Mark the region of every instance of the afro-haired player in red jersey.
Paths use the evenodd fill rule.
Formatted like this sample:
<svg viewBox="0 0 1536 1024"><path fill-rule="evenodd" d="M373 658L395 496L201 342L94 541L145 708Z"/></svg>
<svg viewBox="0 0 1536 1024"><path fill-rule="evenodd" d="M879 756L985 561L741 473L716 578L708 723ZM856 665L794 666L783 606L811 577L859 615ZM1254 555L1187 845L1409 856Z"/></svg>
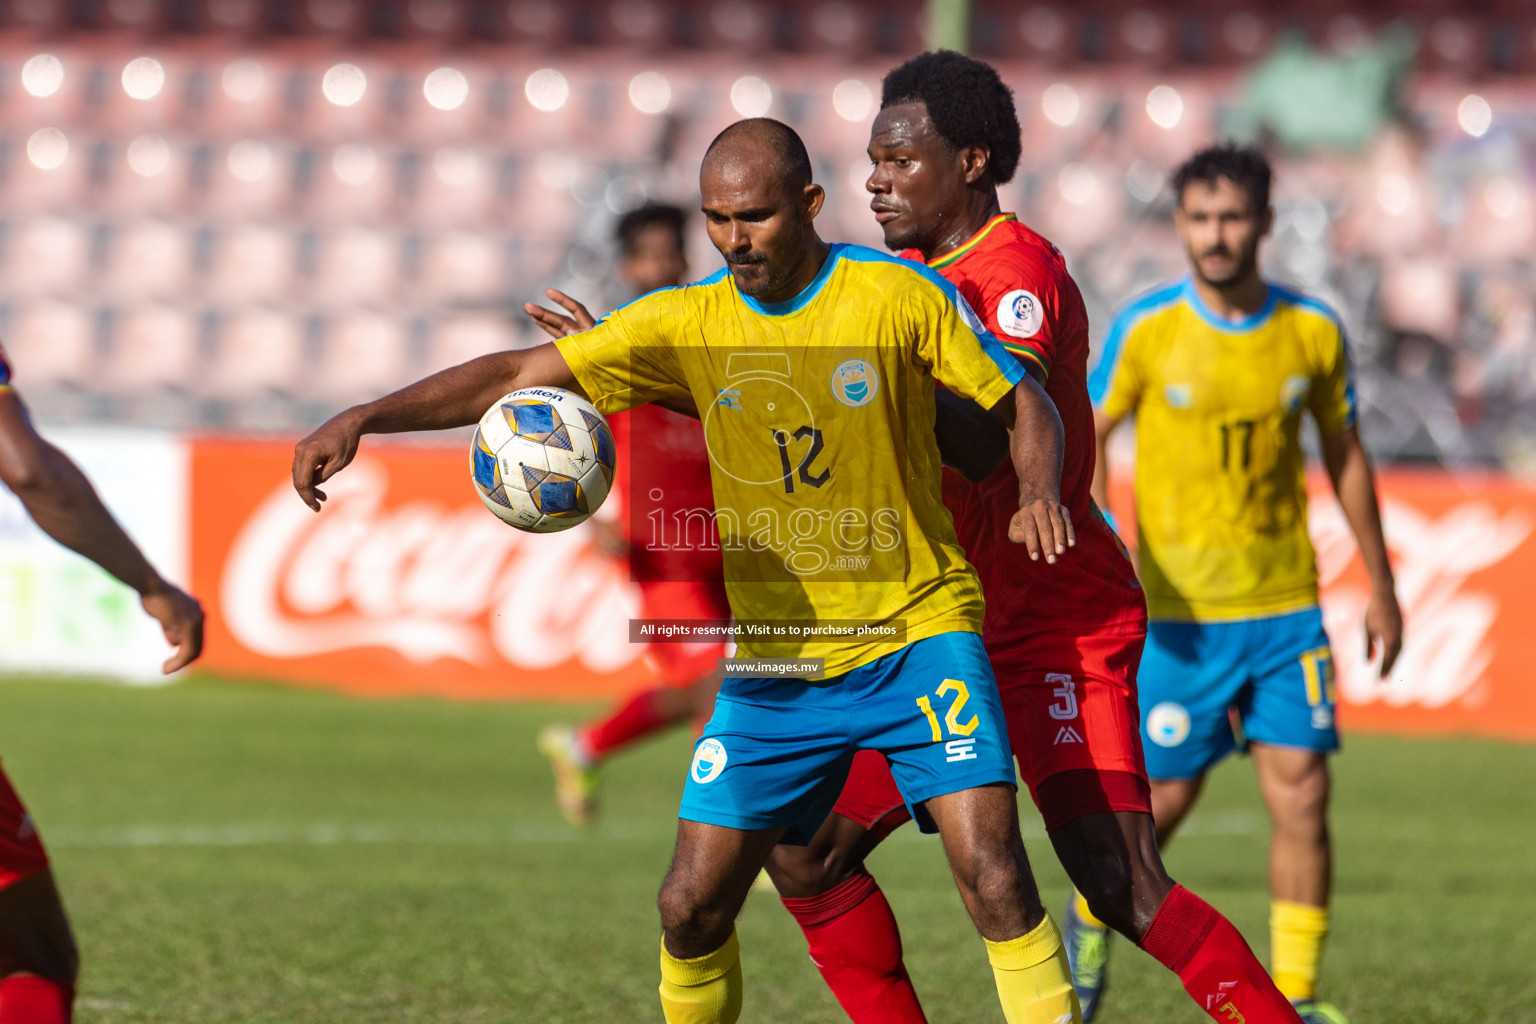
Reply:
<svg viewBox="0 0 1536 1024"><path fill-rule="evenodd" d="M1014 753L1063 866L1095 914L1177 974L1190 995L1214 1020L1296 1024L1298 1018L1235 928L1218 911L1168 877L1158 854L1139 733L1136 674L1146 633L1146 605L1125 550L1088 496L1095 459L1093 415L1087 391L1088 321L1081 295L1056 247L1000 209L996 186L1013 178L1022 144L1011 92L991 66L957 53L941 51L919 55L887 74L869 145L871 204L889 247L927 264L953 282L995 335L1045 387L1066 428L1060 493L1080 531L1074 556L1048 565L1006 539L1008 520L1017 504L1017 481L1007 464L976 485L946 471L944 495L969 561L978 568L986 599L983 637L998 680ZM777 846L768 871L809 941L812 959L853 1021L907 1024L925 1019L903 963L896 921L863 858L909 816L880 754L860 752L836 809L808 847Z"/></svg>
<svg viewBox="0 0 1536 1024"><path fill-rule="evenodd" d="M140 594L144 610L162 625L167 640L178 649L162 666L167 675L184 667L201 654L204 613L196 600L162 578L110 514L76 464L37 433L24 404L11 385L11 368L0 350L0 480L15 494L37 525L53 539L93 561ZM63 1024L71 1019L79 956L45 852L31 818L5 775L0 770L0 1024Z"/></svg>
<svg viewBox="0 0 1536 1024"><path fill-rule="evenodd" d="M650 403L609 418L621 455L615 489L625 506L617 525L606 519L594 522L602 531L602 545L626 554L631 576L641 590L643 619L687 619L728 624L731 617L719 548L707 527L688 537L688 526L712 521L713 497L703 428L697 420ZM597 766L618 750L683 722L704 722L712 712L719 683L717 660L727 652L724 640L652 644L647 655L661 682L626 698L603 715L578 726L552 725L541 732L537 744L555 772L557 805L568 821L579 826L590 824L596 809ZM681 284L687 272L684 238L685 212L676 206L645 205L624 215L617 227L619 277L633 297ZM560 315L529 303L529 313L552 337L563 337L575 325ZM579 304L552 289L550 298L579 308ZM670 531L664 538L648 536L657 527Z"/></svg>

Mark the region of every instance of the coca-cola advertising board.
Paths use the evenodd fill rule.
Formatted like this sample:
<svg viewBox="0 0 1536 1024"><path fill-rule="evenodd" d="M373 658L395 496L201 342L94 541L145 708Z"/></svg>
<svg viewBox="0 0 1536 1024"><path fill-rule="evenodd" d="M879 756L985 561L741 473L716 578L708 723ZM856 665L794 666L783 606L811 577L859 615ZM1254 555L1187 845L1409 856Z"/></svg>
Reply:
<svg viewBox="0 0 1536 1024"><path fill-rule="evenodd" d="M191 462L193 580L211 614L207 668L379 695L432 694L463 698L587 699L625 690L647 677L641 645L629 643L628 621L640 606L622 565L592 549L584 529L546 536L521 535L490 516L474 498L463 451L370 442L354 464L325 487L331 498L318 516L301 505L288 482L291 449L287 444L209 440L193 443ZM1365 660L1361 618L1368 591L1351 535L1324 479L1315 481L1312 520L1345 730L1536 738L1536 691L1526 670L1536 656L1536 638L1527 624L1536 608L1536 488L1502 477L1387 470L1380 475L1383 511L1407 625L1407 645L1390 679L1380 681ZM1129 512L1128 492L1119 492L1115 506Z"/></svg>
<svg viewBox="0 0 1536 1024"><path fill-rule="evenodd" d="M470 484L467 450L380 444L370 439L352 466L323 487L329 499L319 515L304 506L290 485L291 445L258 441L198 440L192 447L193 581L209 612L207 669L277 678L369 695L431 694L457 698L526 698L587 699L624 690L644 678L643 645L629 644L628 620L638 613L638 598L620 563L595 551L584 528L537 537L512 529L486 512Z"/></svg>

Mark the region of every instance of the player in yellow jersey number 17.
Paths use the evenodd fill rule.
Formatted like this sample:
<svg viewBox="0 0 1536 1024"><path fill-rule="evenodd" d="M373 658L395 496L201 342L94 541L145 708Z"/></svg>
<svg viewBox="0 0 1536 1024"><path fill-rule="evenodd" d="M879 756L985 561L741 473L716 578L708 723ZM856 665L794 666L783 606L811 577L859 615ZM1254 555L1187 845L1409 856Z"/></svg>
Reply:
<svg viewBox="0 0 1536 1024"><path fill-rule="evenodd" d="M1402 642L1402 622L1381 525L1371 465L1359 438L1350 356L1340 318L1323 302L1260 277L1257 246L1272 224L1270 166L1256 150L1226 145L1197 152L1174 176L1177 227L1194 273L1133 302L1114 323L1090 382L1100 447L1095 497L1106 501L1104 441L1126 416L1137 420L1136 510L1140 573L1148 601L1149 631L1139 676L1142 732L1159 846L1165 846L1198 797L1207 772L1237 746L1228 713L1236 711L1274 828L1270 856L1272 975L1308 1024L1336 1024L1343 1015L1316 1000L1317 970L1328 927L1332 856L1326 812L1330 786L1327 756L1338 748L1331 653L1319 610L1315 556L1308 537L1304 455L1298 436L1304 411L1316 421L1324 463L1373 583L1364 625L1366 651L1379 650L1382 677L1391 670ZM1080 993L1102 986L1104 947L1086 913L1068 919L1074 950L1098 950L1095 956L1073 953Z"/></svg>

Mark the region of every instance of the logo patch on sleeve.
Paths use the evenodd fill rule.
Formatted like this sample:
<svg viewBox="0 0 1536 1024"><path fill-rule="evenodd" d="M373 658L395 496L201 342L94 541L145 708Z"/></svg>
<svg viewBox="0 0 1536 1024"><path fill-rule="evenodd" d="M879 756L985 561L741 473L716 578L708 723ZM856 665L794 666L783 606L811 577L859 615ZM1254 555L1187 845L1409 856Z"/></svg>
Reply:
<svg viewBox="0 0 1536 1024"><path fill-rule="evenodd" d="M997 323L1006 334L1025 339L1034 337L1043 326L1044 312L1040 302L1034 294L1026 290L1018 289L1005 294L1000 301L997 310Z"/></svg>

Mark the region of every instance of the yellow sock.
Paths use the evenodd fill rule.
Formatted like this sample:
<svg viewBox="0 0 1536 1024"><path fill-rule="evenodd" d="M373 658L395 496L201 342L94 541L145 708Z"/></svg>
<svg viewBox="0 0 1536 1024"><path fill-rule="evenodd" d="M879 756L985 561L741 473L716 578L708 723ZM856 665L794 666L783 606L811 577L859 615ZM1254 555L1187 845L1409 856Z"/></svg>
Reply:
<svg viewBox="0 0 1536 1024"><path fill-rule="evenodd" d="M1272 974L1276 986L1287 999L1294 1001L1314 999L1319 963L1323 945L1329 930L1329 913L1328 908L1277 900L1271 904Z"/></svg>
<svg viewBox="0 0 1536 1024"><path fill-rule="evenodd" d="M1074 891L1074 908L1079 920L1090 927L1103 931L1107 930L1108 926L1094 915L1082 894Z"/></svg>
<svg viewBox="0 0 1536 1024"><path fill-rule="evenodd" d="M1048 915L1034 930L1018 938L1001 942L985 941L1006 1020L1010 1024L1081 1024L1081 1013L1060 934L1053 920Z"/></svg>
<svg viewBox="0 0 1536 1024"><path fill-rule="evenodd" d="M717 950L702 957L691 959L679 959L672 956L662 943L660 960L662 979L659 990L665 1020L670 1024L734 1024L741 1013L743 984L737 936L734 929L726 942Z"/></svg>

